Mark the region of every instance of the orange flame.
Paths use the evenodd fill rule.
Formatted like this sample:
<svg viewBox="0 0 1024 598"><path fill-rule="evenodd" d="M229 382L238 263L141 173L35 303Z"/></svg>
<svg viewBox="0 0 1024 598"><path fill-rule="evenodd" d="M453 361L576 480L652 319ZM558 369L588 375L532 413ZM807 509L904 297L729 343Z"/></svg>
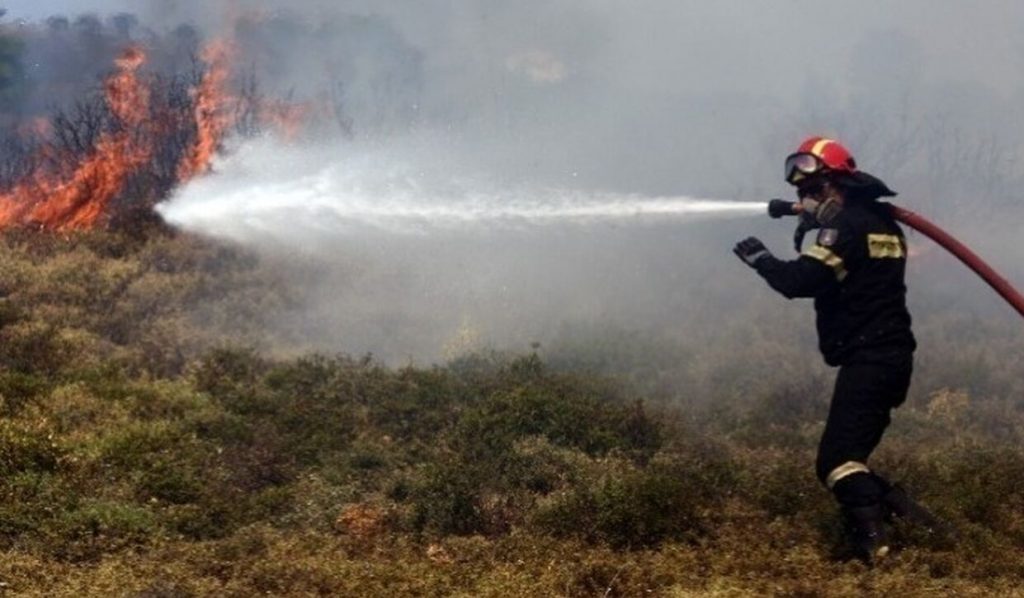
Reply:
<svg viewBox="0 0 1024 598"><path fill-rule="evenodd" d="M195 121L197 129L197 141L183 159L178 169L179 182L185 182L207 171L212 160L220 146L226 132L233 122L230 106L235 102L226 89L230 73L229 60L233 52L231 44L225 41L213 42L203 50L202 59L207 65L207 69L198 87L192 91L195 104Z"/></svg>
<svg viewBox="0 0 1024 598"><path fill-rule="evenodd" d="M149 105L149 90L138 80L137 71L145 60L145 55L140 48L129 48L116 60L117 72L106 80L104 88L107 103L120 125L118 129L101 135L92 154L85 158L67 177L36 175L19 184L7 194L0 195L0 226L25 225L33 224L46 229L65 230L91 227L100 217L108 204L120 191L129 174L149 159L150 149L138 142L137 129L145 122Z"/></svg>
<svg viewBox="0 0 1024 598"><path fill-rule="evenodd" d="M29 225L60 231L93 227L102 217L108 205L122 190L129 177L149 161L159 140L180 127L195 125L195 139L176 166L177 183L183 183L207 172L229 129L236 124L241 101L228 91L231 76L230 63L236 49L230 41L219 41L206 46L201 57L207 68L201 80L190 92L194 105L191 123L171 114L151 114L151 88L139 78L138 71L146 59L145 53L138 47L128 48L115 61L116 71L104 81L104 97L115 124L114 128L100 135L91 153L82 159L56 155L54 146L43 146L41 155L58 164L53 170L36 172L17 184L9 192L0 194L0 228ZM259 100L256 115L260 123L274 128L287 140L294 140L317 109L316 103L294 103L276 100ZM37 135L49 134L49 122L34 122L31 127Z"/></svg>

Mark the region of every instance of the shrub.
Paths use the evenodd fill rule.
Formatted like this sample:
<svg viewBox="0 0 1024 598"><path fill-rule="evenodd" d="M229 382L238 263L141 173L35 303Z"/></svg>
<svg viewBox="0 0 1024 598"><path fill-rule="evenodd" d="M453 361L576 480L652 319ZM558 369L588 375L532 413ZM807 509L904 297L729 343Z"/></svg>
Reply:
<svg viewBox="0 0 1024 598"><path fill-rule="evenodd" d="M604 454L615 448L648 454L660 446L659 426L645 414L641 403L626 406L605 388L567 376L545 376L520 384L510 384L496 391L460 416L455 435L456 447L468 461L499 462L517 440L532 436L543 436L556 445L578 448L591 455ZM506 375L514 382L532 365L528 362L514 363Z"/></svg>
<svg viewBox="0 0 1024 598"><path fill-rule="evenodd" d="M150 542L158 528L155 516L146 508L136 505L117 502L95 501L83 501L73 509L68 510L52 521L47 533L58 536L63 545L54 546L57 555L69 560L91 560L106 552L114 551L129 546L145 544Z"/></svg>
<svg viewBox="0 0 1024 598"><path fill-rule="evenodd" d="M250 404L256 394L257 387L269 365L250 348L222 347L211 351L201 360L193 373L193 378L197 389L210 394L232 411L246 413L251 410Z"/></svg>
<svg viewBox="0 0 1024 598"><path fill-rule="evenodd" d="M576 536L588 541L606 543L617 548L637 548L655 545L667 539L682 539L702 533L698 515L704 499L704 491L670 469L658 466L643 468L621 464L610 471L606 471L590 484L581 484L565 492L554 495L544 502L533 516L533 522L540 530L560 536Z"/></svg>
<svg viewBox="0 0 1024 598"><path fill-rule="evenodd" d="M428 531L439 534L461 534L466 535L476 533L484 529L485 525L481 504L483 493L482 480L479 476L479 470L468 469L457 463L441 463L428 466L413 491L413 505L412 522L415 529Z"/></svg>
<svg viewBox="0 0 1024 598"><path fill-rule="evenodd" d="M54 442L52 431L45 427L28 425L14 420L0 419L0 478L11 476L23 472L47 471L51 472L56 470L62 452Z"/></svg>
<svg viewBox="0 0 1024 598"><path fill-rule="evenodd" d="M38 396L47 394L53 383L46 377L37 374L11 370L13 371L0 371L0 416L10 417L19 413L24 406Z"/></svg>

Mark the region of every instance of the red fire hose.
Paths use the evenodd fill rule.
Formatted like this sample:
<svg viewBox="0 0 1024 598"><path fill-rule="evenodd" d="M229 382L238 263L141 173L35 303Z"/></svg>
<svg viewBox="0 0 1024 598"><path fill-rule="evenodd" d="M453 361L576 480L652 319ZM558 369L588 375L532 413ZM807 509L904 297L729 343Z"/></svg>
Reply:
<svg viewBox="0 0 1024 598"><path fill-rule="evenodd" d="M1024 296L975 253L945 231L918 214L895 205L889 204L895 219L920 232L934 241L954 255L977 274L1019 313L1024 317ZM799 204L779 199L774 199L769 202L768 213L770 217L775 218L799 214L801 209Z"/></svg>
<svg viewBox="0 0 1024 598"><path fill-rule="evenodd" d="M918 214L892 204L892 209L895 219L920 232L937 243L955 256L984 280L1019 313L1024 317L1024 296L975 253L942 229Z"/></svg>

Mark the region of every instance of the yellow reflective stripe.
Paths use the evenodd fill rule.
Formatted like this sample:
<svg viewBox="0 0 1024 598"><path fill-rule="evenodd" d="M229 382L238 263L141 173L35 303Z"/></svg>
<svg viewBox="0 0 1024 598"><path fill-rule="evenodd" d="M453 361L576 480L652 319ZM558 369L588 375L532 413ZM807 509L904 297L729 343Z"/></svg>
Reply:
<svg viewBox="0 0 1024 598"><path fill-rule="evenodd" d="M868 234L868 249L870 258L905 258L905 252L903 240L898 235L880 234Z"/></svg>
<svg viewBox="0 0 1024 598"><path fill-rule="evenodd" d="M837 280L842 281L847 275L843 260L829 249L821 245L814 244L802 253L804 255L820 261L834 270Z"/></svg>
<svg viewBox="0 0 1024 598"><path fill-rule="evenodd" d="M871 473L866 464L854 461L848 461L837 467L830 472L827 477L826 482L827 487L832 490L836 483L847 476L857 473Z"/></svg>
<svg viewBox="0 0 1024 598"><path fill-rule="evenodd" d="M821 139L815 143L811 150L811 153L821 159L824 150L827 145L835 141L831 139Z"/></svg>

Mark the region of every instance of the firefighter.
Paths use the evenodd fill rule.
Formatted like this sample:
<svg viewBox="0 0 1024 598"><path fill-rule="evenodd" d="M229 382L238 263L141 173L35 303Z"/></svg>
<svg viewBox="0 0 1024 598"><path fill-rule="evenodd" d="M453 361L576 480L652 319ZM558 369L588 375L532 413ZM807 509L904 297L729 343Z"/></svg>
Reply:
<svg viewBox="0 0 1024 598"><path fill-rule="evenodd" d="M794 260L786 261L774 257L759 239L751 237L738 243L733 252L786 298L814 298L819 346L827 365L839 367L829 412L817 455L816 472L819 479L834 495L842 510L856 555L869 562L886 555L891 548L885 522L897 517L932 528L937 524L933 516L911 500L900 486L894 485L869 467L868 460L890 422L890 411L905 401L911 378L915 340L905 299L906 241L887 204L878 199L897 195L879 179L858 169L852 154L840 143L831 139L816 137L806 140L785 162L785 180L796 187L800 220L796 242L799 252L806 232L818 228L817 239Z"/></svg>

